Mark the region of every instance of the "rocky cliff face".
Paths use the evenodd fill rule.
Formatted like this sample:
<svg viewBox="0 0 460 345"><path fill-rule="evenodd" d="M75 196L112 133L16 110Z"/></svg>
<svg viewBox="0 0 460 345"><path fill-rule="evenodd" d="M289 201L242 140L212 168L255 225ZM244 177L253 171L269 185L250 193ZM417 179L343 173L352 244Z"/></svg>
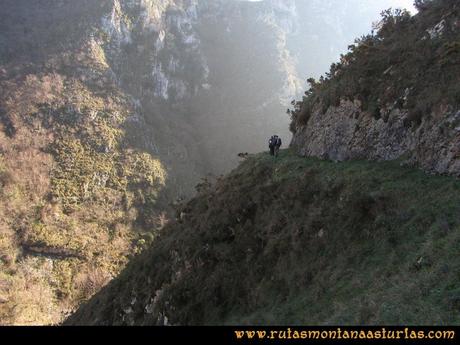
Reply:
<svg viewBox="0 0 460 345"><path fill-rule="evenodd" d="M363 112L359 102L342 101L339 107L330 107L324 114L319 108L314 112L307 125L298 128L291 144L302 156L312 156L339 161L358 159L383 160L393 160L401 158L408 164L412 164L430 172L460 176L460 111L452 107L441 109L430 118L425 120L416 128L407 128L407 112L396 109L388 112L388 120L372 118L367 112Z"/></svg>

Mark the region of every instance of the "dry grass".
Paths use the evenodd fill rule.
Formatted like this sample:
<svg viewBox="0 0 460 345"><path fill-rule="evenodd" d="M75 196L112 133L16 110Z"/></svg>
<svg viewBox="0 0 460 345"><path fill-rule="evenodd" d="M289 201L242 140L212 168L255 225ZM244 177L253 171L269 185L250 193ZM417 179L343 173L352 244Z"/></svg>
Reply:
<svg viewBox="0 0 460 345"><path fill-rule="evenodd" d="M99 268L89 268L89 270L85 272L81 272L76 275L74 283L75 285L75 290L79 292L81 300L87 300L104 287L112 278L107 272Z"/></svg>
<svg viewBox="0 0 460 345"><path fill-rule="evenodd" d="M56 303L54 292L50 286L50 282L52 269L52 262L41 263L39 259L27 259L18 262L13 276L0 271L0 282L3 281L6 288L0 290L7 302L0 304L0 316L1 324L6 325L29 325L54 324L58 322L62 316L60 313L60 309Z"/></svg>

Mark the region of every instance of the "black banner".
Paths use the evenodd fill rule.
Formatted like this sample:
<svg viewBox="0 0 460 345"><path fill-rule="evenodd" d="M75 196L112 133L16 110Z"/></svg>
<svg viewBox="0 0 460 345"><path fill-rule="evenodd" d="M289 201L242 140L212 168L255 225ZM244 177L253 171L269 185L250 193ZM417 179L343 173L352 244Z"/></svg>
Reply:
<svg viewBox="0 0 460 345"><path fill-rule="evenodd" d="M16 341L44 341L48 344L54 341L61 343L70 341L84 343L102 340L106 343L123 339L135 339L140 337L144 339L146 344L201 344L205 343L220 344L332 344L348 343L353 344L365 343L442 344L458 344L460 327L456 326L431 327L411 326L327 326L307 327L303 326L263 327L239 326L225 327L74 327L0 327L0 333L1 339L10 339Z"/></svg>

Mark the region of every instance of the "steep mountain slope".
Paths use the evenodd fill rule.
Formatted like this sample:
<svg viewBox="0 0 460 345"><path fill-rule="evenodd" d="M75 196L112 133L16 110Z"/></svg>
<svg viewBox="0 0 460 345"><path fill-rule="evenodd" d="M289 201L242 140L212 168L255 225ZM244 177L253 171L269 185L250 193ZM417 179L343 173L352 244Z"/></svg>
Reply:
<svg viewBox="0 0 460 345"><path fill-rule="evenodd" d="M67 320L65 324L133 325L170 324L174 325L225 324L364 324L374 323L397 324L434 324L459 323L459 285L458 271L460 263L458 248L460 241L460 182L454 178L429 176L417 170L400 167L398 162L383 163L357 162L336 163L298 157L286 150L277 160L266 153L251 157L229 175L212 186L203 185L200 194L180 209L178 220L167 226L150 249L132 261L123 273Z"/></svg>
<svg viewBox="0 0 460 345"><path fill-rule="evenodd" d="M297 102L292 113L293 120L291 127L294 133L292 145L301 155L322 157L336 160L357 159L389 160L404 157L408 163L419 166L427 171L460 176L460 6L458 1L443 0L421 3L419 15L412 17L404 12L386 12L377 33L362 37L338 63L333 65L327 76L318 82L311 80L311 88L301 102Z"/></svg>

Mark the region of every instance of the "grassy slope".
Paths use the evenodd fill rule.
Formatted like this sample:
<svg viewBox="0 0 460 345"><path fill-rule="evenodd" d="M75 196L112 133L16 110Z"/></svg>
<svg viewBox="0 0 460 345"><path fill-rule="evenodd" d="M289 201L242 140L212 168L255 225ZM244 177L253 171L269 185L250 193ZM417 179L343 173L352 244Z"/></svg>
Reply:
<svg viewBox="0 0 460 345"><path fill-rule="evenodd" d="M243 323L298 324L358 324L377 323L441 324L450 323L459 324L460 290L458 273L460 269L460 181L449 177L429 176L419 171L400 166L398 162L355 162L337 163L295 157L290 151L284 151L276 161L264 153L250 158L228 176L212 186L203 185L199 195L182 208L182 219L168 226L150 250L131 262L123 273L68 320L69 324L151 324L165 322L160 314L166 315L172 324L239 324Z"/></svg>

